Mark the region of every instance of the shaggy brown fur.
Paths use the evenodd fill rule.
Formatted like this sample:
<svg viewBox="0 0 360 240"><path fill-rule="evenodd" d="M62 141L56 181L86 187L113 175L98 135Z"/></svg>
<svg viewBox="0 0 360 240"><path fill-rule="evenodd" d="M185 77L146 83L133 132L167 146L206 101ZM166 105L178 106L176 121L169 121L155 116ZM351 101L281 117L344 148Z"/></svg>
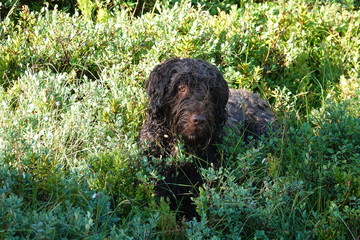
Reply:
<svg viewBox="0 0 360 240"><path fill-rule="evenodd" d="M149 105L147 119L140 132L139 138L140 146L146 149L145 154L150 157L163 158L170 156L175 156L179 153L175 145L180 142L184 145L185 151L199 159L198 163L190 162L169 165L164 163L158 166L164 178L155 185L156 195L170 197L171 208L180 210L187 219L197 216L190 197L197 195L194 188L203 182L198 169L212 163L217 166L218 155L215 144L219 142L222 135L227 133L223 130L224 125L235 131L240 137L244 135L244 141L249 136L258 136L266 133L268 124L275 120L275 116L265 101L257 95L245 90L228 89L227 83L218 69L214 66L204 61L195 59L187 59L171 58L156 66L151 73L145 85L149 100Z"/></svg>

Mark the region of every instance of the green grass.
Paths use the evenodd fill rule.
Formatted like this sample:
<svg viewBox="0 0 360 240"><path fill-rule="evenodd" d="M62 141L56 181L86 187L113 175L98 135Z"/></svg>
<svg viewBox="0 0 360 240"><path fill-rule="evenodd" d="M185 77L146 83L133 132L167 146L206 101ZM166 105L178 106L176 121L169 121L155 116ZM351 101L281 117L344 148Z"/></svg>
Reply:
<svg viewBox="0 0 360 240"><path fill-rule="evenodd" d="M350 3L343 5L334 2L298 1L279 1L260 2L242 1L242 7L233 7L215 15L184 2L173 7L156 5L153 10L136 17L127 9L109 11L95 18L43 8L40 12L22 11L5 19L0 25L0 239L273 239L357 239L360 235L360 102L359 85L360 13ZM200 58L217 65L232 88L248 88L259 93L271 103L279 119L281 131L255 145L245 145L235 136L229 135L219 147L224 165L219 169L203 169L204 184L199 191L199 197L194 199L202 221L178 222L164 199L160 201L153 196L154 181L159 177L156 169L141 155L136 143L137 134L145 118L146 98L143 85L153 67L170 56ZM182 161L184 156L169 160Z"/></svg>

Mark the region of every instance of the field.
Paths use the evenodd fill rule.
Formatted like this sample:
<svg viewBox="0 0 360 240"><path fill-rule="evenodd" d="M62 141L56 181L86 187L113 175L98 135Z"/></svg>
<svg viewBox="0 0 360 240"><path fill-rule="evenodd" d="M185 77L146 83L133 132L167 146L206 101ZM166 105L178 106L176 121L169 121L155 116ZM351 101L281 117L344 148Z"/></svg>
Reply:
<svg viewBox="0 0 360 240"><path fill-rule="evenodd" d="M141 13L134 13L131 6L108 9L100 5L94 7L85 1L78 1L78 10L71 14L59 9L41 8L34 10L24 6L20 9L10 8L6 16L1 15L0 36L0 239L345 239L360 239L360 11L352 1L314 1L310 0L288 1L239 1L238 5L222 4L218 8L200 7L188 1L167 4L158 2ZM230 87L248 89L258 93L271 104L278 117L281 133L262 139L258 144L245 144L236 136L227 136L219 147L224 167L201 169L205 184L199 188L199 195L194 201L202 220L178 221L165 200L156 198L153 192L154 182L161 177L137 147L137 135L146 115L147 97L144 90L144 82L154 66L172 56L198 58L211 62L219 67ZM180 161L186 158L185 154L167 161Z"/></svg>

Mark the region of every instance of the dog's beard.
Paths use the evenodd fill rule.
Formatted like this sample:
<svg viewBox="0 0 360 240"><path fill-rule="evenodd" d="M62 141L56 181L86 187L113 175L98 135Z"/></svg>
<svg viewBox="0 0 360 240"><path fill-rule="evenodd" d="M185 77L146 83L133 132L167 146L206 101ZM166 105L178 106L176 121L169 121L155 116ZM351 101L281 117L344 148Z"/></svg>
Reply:
<svg viewBox="0 0 360 240"><path fill-rule="evenodd" d="M190 147L202 148L206 148L210 143L213 136L214 130L214 125L212 120L211 122L211 117L209 116L206 117L206 121L202 124L195 124L191 123L190 119L191 113L185 113L174 119L178 120L173 122L173 131L184 143Z"/></svg>
<svg viewBox="0 0 360 240"><path fill-rule="evenodd" d="M211 129L205 126L197 127L191 126L187 126L189 127L185 127L178 133L185 142L191 144L199 145L203 145L208 142L209 142L209 139L211 139L212 135Z"/></svg>

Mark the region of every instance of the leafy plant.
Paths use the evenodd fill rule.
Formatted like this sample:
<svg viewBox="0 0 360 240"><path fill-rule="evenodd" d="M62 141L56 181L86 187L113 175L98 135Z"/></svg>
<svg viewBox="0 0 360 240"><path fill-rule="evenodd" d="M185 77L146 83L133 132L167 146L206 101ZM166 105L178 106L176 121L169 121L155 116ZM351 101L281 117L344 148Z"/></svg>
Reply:
<svg viewBox="0 0 360 240"><path fill-rule="evenodd" d="M285 239L356 239L360 232L358 225L360 196L359 167L359 80L360 16L355 1L239 1L233 6L234 1L202 2L203 8L196 7L199 1L148 2L136 1L82 1L77 11L64 12L55 7L51 1L48 7L41 4L24 6L22 1L8 1L1 3L0 52L0 238L58 239L62 238L127 239L250 239L280 238ZM185 222L176 219L176 212L170 210L167 200L155 198L153 187L160 169L141 155L136 143L139 130L145 118L147 102L143 85L152 68L170 56L200 58L219 66L230 87L251 89L270 101L278 117L279 131L255 143L244 144L238 136L229 133L218 147L221 156L222 168L207 167L201 170L204 181L199 196L193 200L202 219ZM184 154L166 160L168 164L192 160Z"/></svg>

